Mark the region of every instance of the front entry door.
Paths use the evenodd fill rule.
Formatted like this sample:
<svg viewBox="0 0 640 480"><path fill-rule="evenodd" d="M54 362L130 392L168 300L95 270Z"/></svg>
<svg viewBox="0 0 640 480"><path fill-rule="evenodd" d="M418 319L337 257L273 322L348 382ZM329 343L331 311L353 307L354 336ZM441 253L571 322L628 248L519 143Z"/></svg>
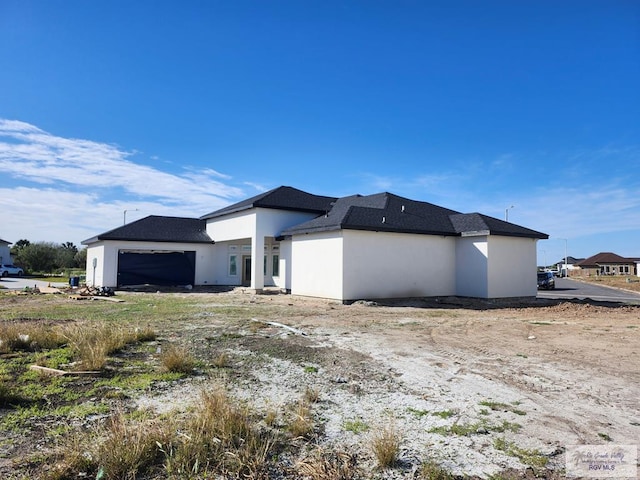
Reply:
<svg viewBox="0 0 640 480"><path fill-rule="evenodd" d="M251 286L251 256L243 256L242 259L243 270L242 271L242 286Z"/></svg>

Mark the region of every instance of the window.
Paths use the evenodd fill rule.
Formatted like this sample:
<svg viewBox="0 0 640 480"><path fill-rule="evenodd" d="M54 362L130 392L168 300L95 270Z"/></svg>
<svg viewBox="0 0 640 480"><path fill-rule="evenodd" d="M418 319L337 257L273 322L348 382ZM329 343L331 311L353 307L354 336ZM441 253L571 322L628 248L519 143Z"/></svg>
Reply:
<svg viewBox="0 0 640 480"><path fill-rule="evenodd" d="M279 276L279 255L273 255L272 258L272 268L273 276Z"/></svg>
<svg viewBox="0 0 640 480"><path fill-rule="evenodd" d="M232 276L237 276L237 255L230 255L229 258L229 275Z"/></svg>
<svg viewBox="0 0 640 480"><path fill-rule="evenodd" d="M265 277L267 274L267 257L268 256L264 255L263 268L263 273Z"/></svg>

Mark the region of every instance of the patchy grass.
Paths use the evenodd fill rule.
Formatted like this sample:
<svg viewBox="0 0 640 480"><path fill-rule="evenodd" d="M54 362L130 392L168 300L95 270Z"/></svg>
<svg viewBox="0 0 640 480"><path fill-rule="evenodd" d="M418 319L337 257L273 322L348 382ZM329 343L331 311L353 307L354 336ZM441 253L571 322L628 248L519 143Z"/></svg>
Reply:
<svg viewBox="0 0 640 480"><path fill-rule="evenodd" d="M500 424L491 424L485 420L473 423L465 424L454 423L453 425L435 427L429 430L429 433L434 433L445 436L449 435L466 436L483 433L492 433L490 432L502 433L506 431L515 432L519 431L522 428L520 424L504 421Z"/></svg>
<svg viewBox="0 0 640 480"><path fill-rule="evenodd" d="M422 463L417 473L420 480L455 480L456 477L443 468L433 461L427 461Z"/></svg>
<svg viewBox="0 0 640 480"><path fill-rule="evenodd" d="M369 425L360 419L355 420L347 420L343 422L343 430L358 434L365 432L369 430Z"/></svg>
<svg viewBox="0 0 640 480"><path fill-rule="evenodd" d="M522 463L535 469L541 469L546 467L548 463L548 457L542 454L537 450L529 450L518 447L514 442L510 442L502 438L496 438L494 441L494 446L495 448L504 452L508 455L518 458Z"/></svg>
<svg viewBox="0 0 640 480"><path fill-rule="evenodd" d="M489 407L491 410L496 411L511 412L517 415L523 416L527 413L524 411L516 407L522 403L518 401L513 402L510 404L499 402L487 400L479 401L479 405Z"/></svg>

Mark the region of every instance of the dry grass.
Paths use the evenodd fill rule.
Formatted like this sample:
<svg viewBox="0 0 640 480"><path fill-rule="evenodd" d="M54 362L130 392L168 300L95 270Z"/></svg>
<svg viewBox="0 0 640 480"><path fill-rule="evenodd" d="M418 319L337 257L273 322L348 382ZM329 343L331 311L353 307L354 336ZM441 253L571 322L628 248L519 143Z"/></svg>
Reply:
<svg viewBox="0 0 640 480"><path fill-rule="evenodd" d="M126 330L106 323L79 324L65 327L62 334L74 351L76 355L80 360L83 369L88 370L101 370L105 365L109 354L117 352L123 348L129 343L133 343L137 341L137 337L135 333Z"/></svg>
<svg viewBox="0 0 640 480"><path fill-rule="evenodd" d="M163 469L169 478L231 478L268 479L268 463L279 443L276 436L258 428L259 420L248 409L229 397L223 389L210 392L204 392L196 409L187 417L172 414L159 418L146 417L133 421L120 414L114 415L101 430L76 435L65 445L59 456L59 461L44 478L48 480L63 480L83 477L110 480L131 480L149 477Z"/></svg>
<svg viewBox="0 0 640 480"><path fill-rule="evenodd" d="M253 418L247 407L239 405L227 396L226 392L219 389L212 392L205 392L193 417L184 425L179 434L169 443L163 446L163 451L166 455L165 468L169 475L176 478L213 471L225 475L242 478L263 478L266 474L268 459L276 444L276 439L272 434L261 432L256 426L257 420Z"/></svg>
<svg viewBox="0 0 640 480"><path fill-rule="evenodd" d="M363 478L363 474L358 465L358 460L355 454L339 451L327 451L318 449L295 465L296 472L303 477L313 480L355 480Z"/></svg>
<svg viewBox="0 0 640 480"><path fill-rule="evenodd" d="M320 392L317 388L309 387L307 386L304 393L304 400L309 404L317 403L320 399Z"/></svg>
<svg viewBox="0 0 640 480"><path fill-rule="evenodd" d="M229 355L225 352L220 353L214 357L212 363L214 367L219 368L225 368L229 367L230 363L230 359Z"/></svg>
<svg viewBox="0 0 640 480"><path fill-rule="evenodd" d="M371 437L371 448L380 468L384 468L393 467L398 461L402 436L397 430L394 424L390 424L376 431Z"/></svg>
<svg viewBox="0 0 640 480"><path fill-rule="evenodd" d="M192 355L184 348L176 346L169 346L163 350L160 357L163 368L168 372L189 374L193 372L196 362Z"/></svg>
<svg viewBox="0 0 640 480"><path fill-rule="evenodd" d="M307 437L313 432L315 427L309 404L306 400L302 399L294 406L292 413L292 419L288 426L289 432L295 437Z"/></svg>
<svg viewBox="0 0 640 480"><path fill-rule="evenodd" d="M0 353L9 353L17 351L36 351L55 348L63 344L65 340L57 329L49 325L41 324L35 324L27 322L19 323L0 323Z"/></svg>

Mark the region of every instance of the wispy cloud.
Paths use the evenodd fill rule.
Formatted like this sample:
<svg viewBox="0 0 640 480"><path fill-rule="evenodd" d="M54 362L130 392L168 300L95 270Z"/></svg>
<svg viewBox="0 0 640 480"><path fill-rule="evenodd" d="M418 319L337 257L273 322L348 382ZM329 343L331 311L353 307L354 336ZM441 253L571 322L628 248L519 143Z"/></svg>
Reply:
<svg viewBox="0 0 640 480"><path fill-rule="evenodd" d="M114 145L81 139L65 138L51 134L25 122L0 119L0 170L6 178L12 178L22 184L22 188L5 189L0 200L3 212L10 212L10 233L2 234L35 240L67 241L56 237L54 232L66 230L62 225L79 225L68 235L80 235L74 241L114 227L124 208L137 209L148 214L168 214L197 216L228 204L245 196L244 190L231 184L229 176L210 168L198 171L186 168L178 174L165 172L133 161L136 152L126 151Z"/></svg>

